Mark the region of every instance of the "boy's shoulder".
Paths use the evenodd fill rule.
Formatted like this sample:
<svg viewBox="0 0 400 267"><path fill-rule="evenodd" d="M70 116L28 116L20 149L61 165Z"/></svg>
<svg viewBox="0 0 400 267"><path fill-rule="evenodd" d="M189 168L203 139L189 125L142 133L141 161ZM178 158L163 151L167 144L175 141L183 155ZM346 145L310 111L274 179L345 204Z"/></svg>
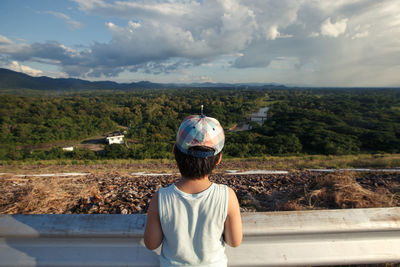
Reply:
<svg viewBox="0 0 400 267"><path fill-rule="evenodd" d="M227 188L229 190L233 190L231 187L225 184L219 183L214 183L215 185L220 187Z"/></svg>
<svg viewBox="0 0 400 267"><path fill-rule="evenodd" d="M170 184L164 187L160 187L156 193L159 195L160 193L164 195L167 194L171 194L180 193L180 190L176 187L174 183L172 184ZM223 191L229 192L230 195L232 191L234 193L233 189L228 186L227 185L213 182L211 186L211 187L215 189L210 190L215 192L216 190L220 192Z"/></svg>
<svg viewBox="0 0 400 267"><path fill-rule="evenodd" d="M226 189L226 188L229 189L229 186L225 185L226 184L212 183L217 187L218 187Z"/></svg>
<svg viewBox="0 0 400 267"><path fill-rule="evenodd" d="M159 188L157 192L159 193L161 190L161 192L165 192L170 190L173 189L174 184L170 184L165 186L159 187Z"/></svg>

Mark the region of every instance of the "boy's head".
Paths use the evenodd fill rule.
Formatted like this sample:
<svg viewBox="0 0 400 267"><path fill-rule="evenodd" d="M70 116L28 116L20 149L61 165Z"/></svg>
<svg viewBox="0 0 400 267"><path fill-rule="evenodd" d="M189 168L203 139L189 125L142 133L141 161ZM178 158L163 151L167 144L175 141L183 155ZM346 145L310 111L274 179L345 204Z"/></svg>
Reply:
<svg viewBox="0 0 400 267"><path fill-rule="evenodd" d="M201 178L211 173L215 166L219 163L221 156L221 152L224 145L225 138L223 129L220 124L216 119L202 115L191 115L183 120L176 137L176 143L174 149L175 158L179 169L183 177L191 179Z"/></svg>

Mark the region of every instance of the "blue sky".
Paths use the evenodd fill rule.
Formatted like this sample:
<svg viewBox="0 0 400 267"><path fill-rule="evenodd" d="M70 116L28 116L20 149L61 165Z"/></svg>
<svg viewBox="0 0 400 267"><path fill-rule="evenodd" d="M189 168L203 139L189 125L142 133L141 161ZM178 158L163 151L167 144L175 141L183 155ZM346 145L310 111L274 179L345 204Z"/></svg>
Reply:
<svg viewBox="0 0 400 267"><path fill-rule="evenodd" d="M23 72L34 76L73 77L91 80L111 80L121 82L141 81L186 83L191 82L225 82L236 83L253 82L321 86L400 86L400 5L398 0L245 0L134 0L130 1L82 0L0 0L0 67Z"/></svg>

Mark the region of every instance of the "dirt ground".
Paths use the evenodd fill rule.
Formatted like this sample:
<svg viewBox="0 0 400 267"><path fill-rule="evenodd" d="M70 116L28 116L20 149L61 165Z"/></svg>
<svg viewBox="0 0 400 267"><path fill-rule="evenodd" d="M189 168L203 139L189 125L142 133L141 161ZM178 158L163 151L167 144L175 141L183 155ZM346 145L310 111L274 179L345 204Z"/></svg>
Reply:
<svg viewBox="0 0 400 267"><path fill-rule="evenodd" d="M11 174L0 176L0 214L69 214L73 213L86 214L98 213L109 214L121 214L146 213L151 197L159 187L168 185L180 178L177 174L169 175L149 176L133 175L128 173L105 169L83 176L47 177L23 176L19 178ZM351 208L391 207L400 206L400 173L355 173L349 172L323 173L307 171L291 171L287 174L269 174L235 175L219 172L212 174L211 178L214 182L228 185L234 189L238 197L242 211L274 211Z"/></svg>

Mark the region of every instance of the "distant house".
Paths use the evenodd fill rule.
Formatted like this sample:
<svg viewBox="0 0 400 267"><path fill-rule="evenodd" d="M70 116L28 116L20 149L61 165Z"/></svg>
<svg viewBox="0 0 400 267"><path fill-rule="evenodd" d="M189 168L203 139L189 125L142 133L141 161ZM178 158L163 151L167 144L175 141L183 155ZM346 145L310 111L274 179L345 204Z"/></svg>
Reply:
<svg viewBox="0 0 400 267"><path fill-rule="evenodd" d="M73 151L74 149L74 147L72 146L68 147L63 147L62 150L65 151Z"/></svg>
<svg viewBox="0 0 400 267"><path fill-rule="evenodd" d="M109 135L105 138L106 143L110 145L113 144L124 144L124 134L118 133L113 133Z"/></svg>

